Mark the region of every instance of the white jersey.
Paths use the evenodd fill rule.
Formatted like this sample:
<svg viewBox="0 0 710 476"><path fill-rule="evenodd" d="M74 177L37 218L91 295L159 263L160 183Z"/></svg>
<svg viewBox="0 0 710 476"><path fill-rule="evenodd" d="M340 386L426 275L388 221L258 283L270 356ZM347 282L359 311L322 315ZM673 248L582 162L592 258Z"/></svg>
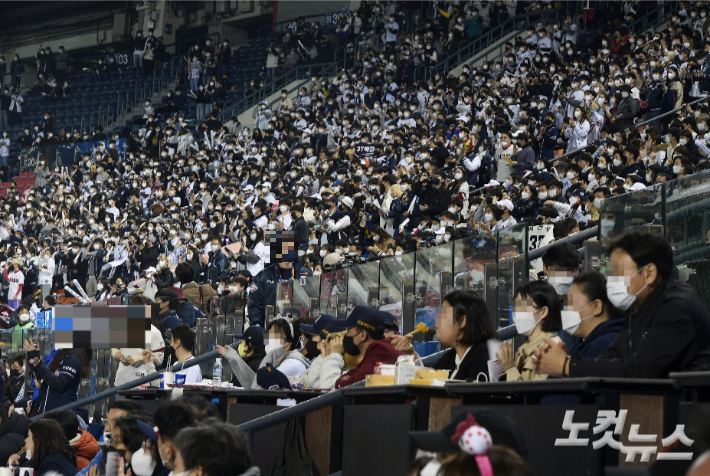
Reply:
<svg viewBox="0 0 710 476"><path fill-rule="evenodd" d="M24 274L20 271L9 273L8 274L9 287L8 294L8 298L12 300L16 300L20 298L19 294L20 288L24 283Z"/></svg>

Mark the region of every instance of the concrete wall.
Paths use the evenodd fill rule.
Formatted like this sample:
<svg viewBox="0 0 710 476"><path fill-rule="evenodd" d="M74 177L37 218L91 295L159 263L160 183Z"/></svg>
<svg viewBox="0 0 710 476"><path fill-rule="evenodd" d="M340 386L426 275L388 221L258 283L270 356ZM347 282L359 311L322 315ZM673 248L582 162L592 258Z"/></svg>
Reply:
<svg viewBox="0 0 710 476"><path fill-rule="evenodd" d="M277 2L276 13L276 23L293 19L301 16L305 17L330 13L341 11L346 5L350 11L358 8L361 2L358 0L353 1L347 0L338 0L334 1L281 1Z"/></svg>

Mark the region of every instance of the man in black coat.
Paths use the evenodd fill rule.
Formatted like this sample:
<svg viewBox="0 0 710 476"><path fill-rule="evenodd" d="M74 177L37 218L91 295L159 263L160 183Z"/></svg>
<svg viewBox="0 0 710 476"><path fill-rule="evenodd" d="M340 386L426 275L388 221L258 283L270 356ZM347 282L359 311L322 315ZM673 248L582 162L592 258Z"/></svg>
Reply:
<svg viewBox="0 0 710 476"><path fill-rule="evenodd" d="M691 286L673 277L673 250L663 238L648 232L636 231L622 236L608 247L607 254L613 275L607 278L607 293L612 304L622 310L632 309L628 321L606 352L597 359L568 358L566 349L547 338L545 345L535 352L536 369L539 373L565 377L656 378L667 378L669 373L710 368L710 312Z"/></svg>
<svg viewBox="0 0 710 476"><path fill-rule="evenodd" d="M304 210L303 206L300 204L294 204L290 210L293 221L292 224L292 229L294 233L296 242L300 244L308 244L310 233L310 229L308 224L303 216Z"/></svg>
<svg viewBox="0 0 710 476"><path fill-rule="evenodd" d="M297 249L299 243L294 241L293 232L285 232L275 233L271 232L265 240L277 240L270 242L270 261L271 265L267 267L254 277L249 295L248 310L250 325L258 325L265 328L266 306L276 304L277 285L281 282L288 282L312 275L311 270L297 262Z"/></svg>

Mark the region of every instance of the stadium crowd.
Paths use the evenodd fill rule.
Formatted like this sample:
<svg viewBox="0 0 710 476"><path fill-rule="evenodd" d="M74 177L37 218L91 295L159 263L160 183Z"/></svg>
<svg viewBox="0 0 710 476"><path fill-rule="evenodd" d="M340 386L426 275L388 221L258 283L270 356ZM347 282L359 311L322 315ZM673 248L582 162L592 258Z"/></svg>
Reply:
<svg viewBox="0 0 710 476"><path fill-rule="evenodd" d="M437 2L434 15L404 32L399 25L417 17L394 4L363 3L331 33L357 53L349 68L332 77L316 76L292 98L285 89L279 101L259 103L252 112L254 122L241 130L219 121L220 97L205 98L204 88L215 90L214 74L205 74L203 58L220 74L212 44L199 45L189 63L188 74L159 108L146 103L141 132L56 137L50 116L21 135L28 147L43 141L101 141L67 168L45 156L36 164L34 186L21 194L14 183L0 203L0 291L10 310L4 326L18 332L33 326L37 313L54 307L66 287L97 302L142 304L152 306L152 349L112 349L119 364L115 385L131 381L133 375L193 359L196 320L207 314L212 297L220 297L223 310L246 307L248 322L238 347L217 347L232 370L234 384L247 388L340 388L365 379L378 363L393 363L406 354L424 365L392 314L358 305L345 320L277 317L265 323L265 307L275 303L277 283L443 244L468 236L489 235L518 223L553 224L556 239L596 225L613 230L614 215L602 216L603 200L708 169L710 106L700 98L710 89L710 23L706 4L682 1L661 30L635 33L630 26L649 6L641 2L615 2L618 16L582 45L576 12L542 27L531 26L513 42L504 45L500 59L462 67L458 76L429 69L464 41L520 12L549 9L547 2ZM498 356L507 381L590 376L661 378L674 371L706 368L710 336L710 314L693 289L674 278L673 251L667 242L648 232L631 232L611 242L608 275L580 270L580 255L572 245L556 244L543 257L545 274L517 290L512 318L518 333L528 338L516 353L509 343L500 344ZM128 401L117 401L109 411L101 448L87 430L88 416L78 411L51 411L73 401L91 356L82 349L63 349L44 356L18 333L26 352L6 364L4 406L0 414L0 461L34 467L39 473L104 475L112 452L120 454L119 476L257 474L244 433L221 422L214 406L186 398L164 404L151 416ZM497 336L484 301L473 291L455 291L443 297L435 331L438 340L449 348L434 365L456 379L490 379L487 341ZM529 474L523 446L450 447L452 435L462 436L480 421L492 435L501 421L484 414L447 425L443 445L421 444L440 457L416 463L412 474L460 474L487 454L496 475ZM284 44L325 42L329 38L301 20L293 22ZM197 124L170 110L176 96L183 93L196 103ZM281 52L266 65L267 81L288 58ZM186 384L203 381L198 366L186 370ZM35 395L25 395L25 372L37 379ZM147 55L134 53L134 67L146 67ZM30 424L15 408L33 416L47 414ZM5 132L0 157L11 141ZM125 138L125 154L117 145Z"/></svg>

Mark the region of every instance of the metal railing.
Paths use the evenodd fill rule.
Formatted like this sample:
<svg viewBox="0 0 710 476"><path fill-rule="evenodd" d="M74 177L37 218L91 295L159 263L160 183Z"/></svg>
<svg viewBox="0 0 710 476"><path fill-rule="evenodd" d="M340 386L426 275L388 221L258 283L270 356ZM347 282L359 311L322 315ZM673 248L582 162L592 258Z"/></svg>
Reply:
<svg viewBox="0 0 710 476"><path fill-rule="evenodd" d="M147 375L86 398L79 400L46 412L47 413L62 410L71 410L109 398L116 395L119 391L131 389L159 379L162 372L157 372ZM222 356L216 350L188 360L181 364L179 363L173 365L172 371L175 372L221 357ZM43 418L44 413L31 418L32 421ZM236 349L237 343L230 346Z"/></svg>
<svg viewBox="0 0 710 476"><path fill-rule="evenodd" d="M236 101L226 101L223 110L220 114L220 118L223 122L233 116L239 115L260 102L283 89L290 83L299 79L310 78L313 74L324 75L330 75L335 73L344 67L346 61L345 48L339 48L335 53L336 58L333 62L299 65L285 72L252 93ZM338 60L338 52L343 52L343 58Z"/></svg>

